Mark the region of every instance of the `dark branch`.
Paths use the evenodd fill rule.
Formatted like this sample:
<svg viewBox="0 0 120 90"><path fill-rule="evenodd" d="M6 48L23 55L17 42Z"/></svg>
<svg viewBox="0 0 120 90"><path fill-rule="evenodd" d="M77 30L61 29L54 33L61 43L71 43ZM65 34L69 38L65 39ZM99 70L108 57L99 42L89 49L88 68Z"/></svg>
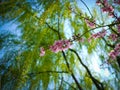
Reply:
<svg viewBox="0 0 120 90"><path fill-rule="evenodd" d="M68 69L71 73L71 75L75 82L79 90L83 90L81 86L80 87L79 83L76 78L72 71L71 72L70 66L68 62L65 54L63 50L62 53L62 54L64 58ZM59 21L59 14L58 17L58 36L60 40L61 38L59 25L60 24Z"/></svg>
<svg viewBox="0 0 120 90"><path fill-rule="evenodd" d="M62 53L65 60L66 64L68 68L71 72L71 75L77 85L77 87L80 89L78 90L83 90L81 86L80 87L79 83L71 70L68 62L65 54L63 50Z"/></svg>
<svg viewBox="0 0 120 90"><path fill-rule="evenodd" d="M33 73L28 73L28 75L32 76L30 75L34 75L46 73L59 73L57 74L64 73L70 73L67 71L39 71L41 72Z"/></svg>
<svg viewBox="0 0 120 90"><path fill-rule="evenodd" d="M68 49L71 51L75 53L78 58L79 61L86 70L90 77L93 82L97 88L99 90L104 90L104 88L101 82L100 82L92 76L91 72L90 71L86 65L84 64L76 51L72 49Z"/></svg>
<svg viewBox="0 0 120 90"><path fill-rule="evenodd" d="M114 48L114 45L109 44L106 40L105 38L102 38L106 44L108 46L112 48Z"/></svg>
<svg viewBox="0 0 120 90"><path fill-rule="evenodd" d="M57 33L58 33L58 31L52 27L46 22L46 25L52 30Z"/></svg>

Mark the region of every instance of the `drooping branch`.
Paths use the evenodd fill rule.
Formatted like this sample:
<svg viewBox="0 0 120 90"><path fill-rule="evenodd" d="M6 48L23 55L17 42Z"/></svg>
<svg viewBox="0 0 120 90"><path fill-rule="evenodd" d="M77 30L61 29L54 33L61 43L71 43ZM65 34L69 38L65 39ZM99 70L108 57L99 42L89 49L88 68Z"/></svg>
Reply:
<svg viewBox="0 0 120 90"><path fill-rule="evenodd" d="M92 18L93 18L93 16L89 8L83 0L80 0L85 6L87 9Z"/></svg>
<svg viewBox="0 0 120 90"><path fill-rule="evenodd" d="M74 53L78 58L79 61L86 70L90 77L93 82L94 83L98 90L104 90L103 84L93 77L90 71L86 65L84 64L76 51L72 49L68 49L72 52L74 52Z"/></svg>
<svg viewBox="0 0 120 90"><path fill-rule="evenodd" d="M63 79L61 78L58 79L62 79L64 83L68 84L69 86L75 90L78 90L76 88Z"/></svg>

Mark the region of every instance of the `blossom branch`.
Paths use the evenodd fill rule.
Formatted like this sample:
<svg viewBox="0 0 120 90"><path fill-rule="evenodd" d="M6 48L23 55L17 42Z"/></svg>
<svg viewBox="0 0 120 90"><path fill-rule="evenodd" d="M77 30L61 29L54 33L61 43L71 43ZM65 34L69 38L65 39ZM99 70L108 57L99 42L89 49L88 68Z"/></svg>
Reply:
<svg viewBox="0 0 120 90"><path fill-rule="evenodd" d="M81 86L80 86L78 81L70 68L70 66L68 62L64 51L62 49L62 54L64 58L68 69L71 73L71 75L75 82L79 90L83 90ZM59 15L58 18L58 34L60 40L61 38L60 34L59 21Z"/></svg>
<svg viewBox="0 0 120 90"><path fill-rule="evenodd" d="M91 31L99 28L105 27L109 26L107 27L112 26L119 24L120 24L120 23L117 22L115 23L104 25L99 26L91 29L83 33L80 37L84 36L86 34Z"/></svg>

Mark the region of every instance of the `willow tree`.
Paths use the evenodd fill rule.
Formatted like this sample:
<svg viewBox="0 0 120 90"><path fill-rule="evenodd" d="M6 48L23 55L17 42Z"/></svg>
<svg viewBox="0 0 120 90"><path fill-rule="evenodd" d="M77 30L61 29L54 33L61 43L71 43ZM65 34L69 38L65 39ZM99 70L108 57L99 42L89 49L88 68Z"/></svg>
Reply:
<svg viewBox="0 0 120 90"><path fill-rule="evenodd" d="M76 4L80 1L64 0L38 0L34 1L30 0L16 0L4 1L4 0L0 2L0 18L4 23L9 22L14 20L14 23L17 24L22 33L21 37L19 37L20 41L14 44L14 46L18 45L20 49L14 52L18 53L14 55L14 61L9 56L8 60L14 62L8 66L8 68L4 69L1 67L7 67L7 61L5 64L0 64L1 68L1 86L2 90L30 90L28 89L35 90L45 90L49 89L62 90L68 89L72 90L76 89L81 90L85 90L83 89L89 90L93 89L94 90L98 89L99 90L111 90L115 89L116 90L120 87L119 84L120 83L119 76L119 54L115 55L109 50L113 50L119 43L119 38L120 34L117 27L119 23L118 16L114 14L113 6L111 8L108 6L112 5L111 1L107 2L103 1L97 1L97 3L101 7L94 7L91 12L90 9L84 1L80 0L84 5L87 9L89 13L84 13L80 8L78 4ZM102 69L105 65L109 65L108 69L112 78L105 78L103 72L101 73L95 72L91 67L92 63L94 63L90 57L94 55L95 52L99 58L96 59L97 62L101 62ZM109 19L108 15L111 16L114 20L107 21L106 19ZM106 10L107 14L105 14L99 9L102 8L103 11ZM115 2L113 5L118 13L119 8L114 6ZM112 33L115 34L115 40L113 40L113 36L111 36ZM12 47L13 52L16 47ZM2 58L3 62L6 59ZM104 70L99 69L104 72ZM107 6L104 4L107 3ZM109 51L110 55L108 56ZM4 44L2 47L4 48ZM119 46L117 49L119 50Z"/></svg>

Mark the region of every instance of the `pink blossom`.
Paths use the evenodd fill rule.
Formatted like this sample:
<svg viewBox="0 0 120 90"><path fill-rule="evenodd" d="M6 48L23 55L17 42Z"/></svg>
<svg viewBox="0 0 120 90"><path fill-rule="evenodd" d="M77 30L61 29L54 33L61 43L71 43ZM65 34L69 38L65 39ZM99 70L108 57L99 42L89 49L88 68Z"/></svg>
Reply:
<svg viewBox="0 0 120 90"><path fill-rule="evenodd" d="M120 25L118 25L117 27L119 34L120 32Z"/></svg>
<svg viewBox="0 0 120 90"><path fill-rule="evenodd" d="M45 51L43 47L41 47L40 50L40 56L44 56L45 55Z"/></svg>
<svg viewBox="0 0 120 90"><path fill-rule="evenodd" d="M110 58L114 59L118 56L120 55L120 43L118 43L118 45L117 43L114 49L115 50L112 50L109 54Z"/></svg>
<svg viewBox="0 0 120 90"><path fill-rule="evenodd" d="M115 15L112 13L108 13L109 17L113 17Z"/></svg>
<svg viewBox="0 0 120 90"><path fill-rule="evenodd" d="M115 34L110 34L109 39L113 39L111 40L116 41L118 36Z"/></svg>
<svg viewBox="0 0 120 90"><path fill-rule="evenodd" d="M109 16L111 17L115 16L113 14L114 11L114 8L109 4L107 0L102 0L104 1L98 0L96 2L97 5L101 5L101 7L102 11L108 13Z"/></svg>
<svg viewBox="0 0 120 90"><path fill-rule="evenodd" d="M120 55L120 43L116 44L116 45L114 49L116 53L117 56Z"/></svg>
<svg viewBox="0 0 120 90"><path fill-rule="evenodd" d="M112 6L108 5L109 6L102 7L102 11L105 12L112 13L114 10Z"/></svg>
<svg viewBox="0 0 120 90"><path fill-rule="evenodd" d="M117 58L116 57L116 54L114 50L113 50L109 53L109 57L113 59Z"/></svg>
<svg viewBox="0 0 120 90"><path fill-rule="evenodd" d="M86 19L85 20L85 21L87 25L88 26L92 28L95 28L95 21L92 21L92 22Z"/></svg>
<svg viewBox="0 0 120 90"><path fill-rule="evenodd" d="M59 41L55 41L55 42L51 47L50 45L50 49L51 51L56 53L63 50L63 51L68 49L69 47L70 49L71 44L70 40L57 40Z"/></svg>
<svg viewBox="0 0 120 90"><path fill-rule="evenodd" d="M106 34L106 30L103 29L103 31L93 34L92 34L91 38L97 39L95 38L101 38L105 36Z"/></svg>
<svg viewBox="0 0 120 90"><path fill-rule="evenodd" d="M97 0L96 3L97 5L101 5L101 1L99 0Z"/></svg>

